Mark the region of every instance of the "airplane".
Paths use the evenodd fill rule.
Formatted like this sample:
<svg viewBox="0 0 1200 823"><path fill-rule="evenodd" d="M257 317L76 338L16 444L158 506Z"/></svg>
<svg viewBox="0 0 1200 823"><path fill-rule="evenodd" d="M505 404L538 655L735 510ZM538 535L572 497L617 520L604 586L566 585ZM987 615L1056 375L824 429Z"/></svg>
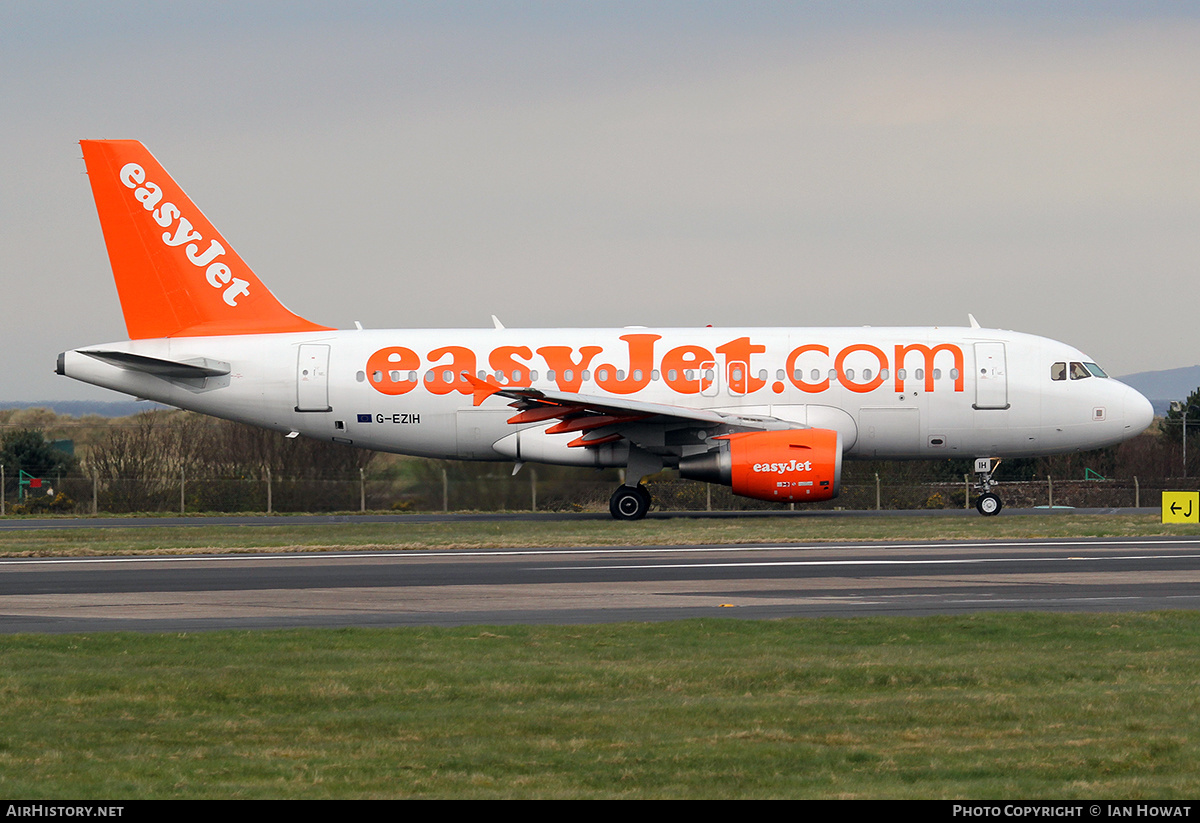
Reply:
<svg viewBox="0 0 1200 823"><path fill-rule="evenodd" d="M1044 337L980 327L971 315L968 327L507 329L493 316L493 329L338 330L303 319L283 306L141 143L131 140L83 140L82 150L130 339L59 353L56 373L133 396L286 433L388 452L438 458L624 468L623 480L609 501L615 519L640 520L653 504L643 479L669 466L685 478L729 486L736 495L789 503L830 500L839 493L843 459L975 458L979 513L996 516L1004 505L994 490L998 460L1089 450L1116 444L1143 431L1154 418L1149 401L1075 348Z"/></svg>

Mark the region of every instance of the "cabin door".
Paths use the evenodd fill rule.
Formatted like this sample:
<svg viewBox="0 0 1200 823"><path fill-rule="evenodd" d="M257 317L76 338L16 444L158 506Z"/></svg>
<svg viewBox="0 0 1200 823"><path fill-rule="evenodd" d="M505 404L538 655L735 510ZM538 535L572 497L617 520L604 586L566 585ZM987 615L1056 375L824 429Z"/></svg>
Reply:
<svg viewBox="0 0 1200 823"><path fill-rule="evenodd" d="M297 401L295 411L300 412L331 412L328 396L328 369L330 346L325 344L301 344L299 348L297 370Z"/></svg>

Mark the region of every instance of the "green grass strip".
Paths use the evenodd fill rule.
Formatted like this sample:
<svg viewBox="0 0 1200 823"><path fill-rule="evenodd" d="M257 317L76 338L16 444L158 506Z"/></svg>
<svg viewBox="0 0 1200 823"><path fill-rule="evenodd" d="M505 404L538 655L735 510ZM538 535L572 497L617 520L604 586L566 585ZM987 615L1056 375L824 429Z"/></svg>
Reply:
<svg viewBox="0 0 1200 823"><path fill-rule="evenodd" d="M1195 798L1200 789L1200 615L1175 612L1113 615L1018 615L758 621L712 620L607 626L233 632L169 635L0 636L0 796L30 798L741 798Z"/></svg>
<svg viewBox="0 0 1200 823"><path fill-rule="evenodd" d="M1200 535L1200 525L1161 524L1157 515L1058 514L985 518L977 516L955 517L924 515L876 517L870 516L813 516L796 517L650 519L632 523L605 520L477 521L315 524L243 527L203 526L0 531L0 556L70 556L178 552L304 551L514 547L782 543L856 541L985 540L1050 537Z"/></svg>

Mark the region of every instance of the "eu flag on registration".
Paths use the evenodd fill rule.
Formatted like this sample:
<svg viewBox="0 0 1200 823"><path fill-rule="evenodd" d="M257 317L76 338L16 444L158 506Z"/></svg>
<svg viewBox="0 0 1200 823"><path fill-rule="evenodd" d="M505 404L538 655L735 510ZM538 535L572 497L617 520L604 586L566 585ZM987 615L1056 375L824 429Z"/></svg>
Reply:
<svg viewBox="0 0 1200 823"><path fill-rule="evenodd" d="M357 414L357 423L370 423L372 419L371 414L363 414L359 413L361 414Z"/></svg>

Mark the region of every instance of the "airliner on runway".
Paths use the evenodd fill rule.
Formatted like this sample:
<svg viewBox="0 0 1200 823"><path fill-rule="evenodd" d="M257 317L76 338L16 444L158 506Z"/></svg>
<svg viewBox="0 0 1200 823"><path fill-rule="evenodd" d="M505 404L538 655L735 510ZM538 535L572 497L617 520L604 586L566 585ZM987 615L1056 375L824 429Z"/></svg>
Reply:
<svg viewBox="0 0 1200 823"><path fill-rule="evenodd" d="M494 328L462 330L336 330L307 321L284 308L139 141L81 141L130 340L66 351L58 356L57 373L142 398L284 432L366 448L429 457L625 468L625 479L609 501L614 518L643 518L652 503L642 479L668 466L684 477L731 486L736 494L778 502L822 501L837 496L843 458L976 458L981 514L997 514L1003 505L993 490L995 460L1087 450L1112 445L1142 432L1154 417L1149 402L1076 349L1050 339L977 326L954 328L506 329L493 317Z"/></svg>

